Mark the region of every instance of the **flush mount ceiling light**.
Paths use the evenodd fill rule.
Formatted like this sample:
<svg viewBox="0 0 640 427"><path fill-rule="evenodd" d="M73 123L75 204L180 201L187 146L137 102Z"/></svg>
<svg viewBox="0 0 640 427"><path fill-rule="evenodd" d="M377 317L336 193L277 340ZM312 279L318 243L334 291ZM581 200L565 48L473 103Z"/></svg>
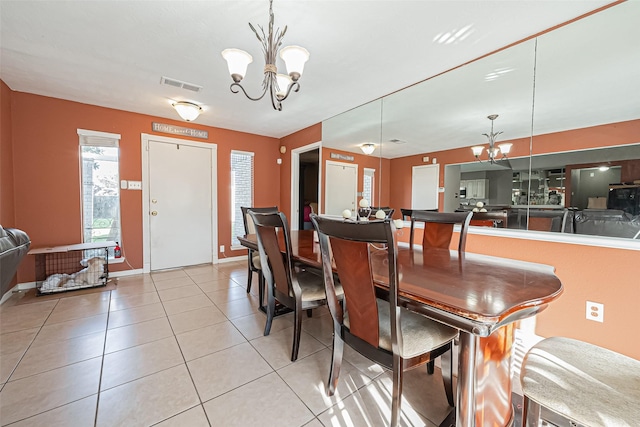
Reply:
<svg viewBox="0 0 640 427"><path fill-rule="evenodd" d="M511 143L505 143L495 146L495 141L497 136L503 133L502 131L498 132L494 132L494 120L499 117L495 114L486 117L491 120L491 130L489 134L482 134L487 137L489 142L489 147L487 150L489 162L492 164L499 160L506 159L512 145ZM484 146L475 146L471 148L474 155L479 162L483 162L480 158L485 148ZM498 157L502 154L501 158Z"/></svg>
<svg viewBox="0 0 640 427"><path fill-rule="evenodd" d="M172 105L178 113L182 119L189 122L195 120L199 116L203 109L199 105L189 102L183 101L179 101L172 104Z"/></svg>
<svg viewBox="0 0 640 427"><path fill-rule="evenodd" d="M281 33L279 28L273 31L274 21L274 15L272 9L272 0L270 0L268 33L266 35L263 27L259 25L260 33L249 23L250 28L255 34L262 45L265 60L263 85L263 93L255 99L249 95L240 83L245 76L248 64L252 62L253 58L249 53L238 49L225 49L222 53L223 58L227 61L229 72L234 82L230 88L233 93L238 93L241 89L247 98L253 101L259 101L269 92L273 108L282 111L282 102L288 97L292 90L298 93L300 86L298 82L303 72L304 65L309 58L309 52L304 48L297 46L291 46L285 47L279 51L280 56L286 64L288 75L277 73L276 59L278 55L278 49L287 30L287 25Z"/></svg>
<svg viewBox="0 0 640 427"><path fill-rule="evenodd" d="M360 147L364 154L369 155L370 155L374 152L375 148L375 145L372 143L365 143L360 146Z"/></svg>

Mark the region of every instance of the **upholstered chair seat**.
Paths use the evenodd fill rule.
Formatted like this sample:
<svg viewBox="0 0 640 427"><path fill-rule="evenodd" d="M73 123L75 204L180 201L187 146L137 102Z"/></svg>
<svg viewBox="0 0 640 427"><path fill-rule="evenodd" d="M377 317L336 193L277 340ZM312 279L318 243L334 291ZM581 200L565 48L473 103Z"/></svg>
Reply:
<svg viewBox="0 0 640 427"><path fill-rule="evenodd" d="M401 357L406 358L411 358L424 353L425 349L434 348L444 342L452 341L458 334L456 330L438 322L433 321L426 317L414 312L401 308L401 328L403 339L402 346L399 350ZM377 302L379 321L379 347L390 352L392 351L392 346L390 312L389 302L377 298ZM350 324L349 319L348 310L344 317L344 324L348 328Z"/></svg>

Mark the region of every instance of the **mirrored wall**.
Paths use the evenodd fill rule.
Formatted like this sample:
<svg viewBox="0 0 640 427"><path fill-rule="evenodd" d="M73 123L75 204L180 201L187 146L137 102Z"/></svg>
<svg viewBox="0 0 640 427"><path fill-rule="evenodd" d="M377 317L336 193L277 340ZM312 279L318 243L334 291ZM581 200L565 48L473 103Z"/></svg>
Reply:
<svg viewBox="0 0 640 427"><path fill-rule="evenodd" d="M640 31L636 17L640 15L640 2L625 2L475 61L323 122L323 146L356 153L363 142L375 142L379 148L374 154L390 159L390 170L382 173L392 189L389 204L399 212L400 208L411 208L411 168L433 162L440 165L440 196L438 208L442 211L471 210L481 201L486 210L507 210L509 214L508 228L512 228L640 239L640 77L640 51L637 47ZM509 153L496 152L492 162L487 149L492 123L497 147L504 143L512 143ZM483 145L482 153L476 158L470 147ZM492 121L489 115L499 115Z"/></svg>

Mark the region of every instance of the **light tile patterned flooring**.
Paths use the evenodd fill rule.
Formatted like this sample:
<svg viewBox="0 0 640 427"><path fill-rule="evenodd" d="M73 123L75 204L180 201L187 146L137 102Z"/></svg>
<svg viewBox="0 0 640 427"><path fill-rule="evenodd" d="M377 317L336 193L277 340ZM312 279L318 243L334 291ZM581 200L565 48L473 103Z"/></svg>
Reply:
<svg viewBox="0 0 640 427"><path fill-rule="evenodd" d="M245 261L224 264L192 267L143 275L120 277L114 290L96 289L91 293L81 295L70 292L25 303L17 293L0 307L0 425L23 426L225 426L309 426L385 426L390 416L391 377L387 371L347 348L336 395L326 397L325 388L331 357L331 318L326 308L315 309L312 318L304 316L299 358L293 364L290 359L293 328L291 313L274 320L270 336L262 336L266 316L258 308L256 276L251 294L246 293L247 274ZM449 412L439 370L432 376L427 375L425 367L406 372L403 396L402 426L432 426L440 424Z"/></svg>

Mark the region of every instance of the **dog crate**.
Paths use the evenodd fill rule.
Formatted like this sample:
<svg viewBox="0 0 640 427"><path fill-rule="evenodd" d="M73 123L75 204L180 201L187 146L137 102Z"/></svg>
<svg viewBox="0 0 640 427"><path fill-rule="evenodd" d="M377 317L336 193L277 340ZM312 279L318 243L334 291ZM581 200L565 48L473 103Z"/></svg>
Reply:
<svg viewBox="0 0 640 427"><path fill-rule="evenodd" d="M107 284L109 272L108 267L108 248L116 246L116 242L98 242L33 249L27 253L35 256L35 271L37 295L42 295L88 288L103 286Z"/></svg>

